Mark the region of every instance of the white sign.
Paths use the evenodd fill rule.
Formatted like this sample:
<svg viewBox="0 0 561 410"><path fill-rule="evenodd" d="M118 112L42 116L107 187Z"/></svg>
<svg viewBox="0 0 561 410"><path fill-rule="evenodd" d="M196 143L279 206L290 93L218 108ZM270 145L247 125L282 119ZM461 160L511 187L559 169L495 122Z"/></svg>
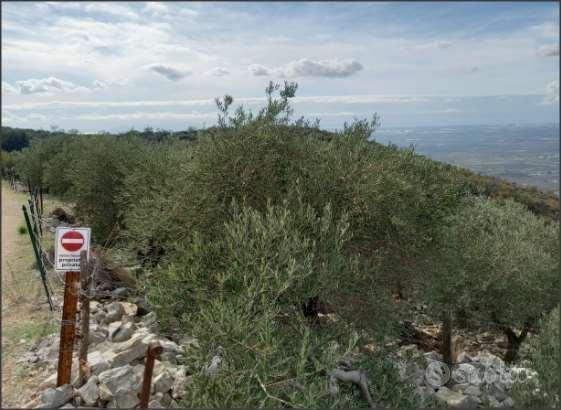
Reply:
<svg viewBox="0 0 561 410"><path fill-rule="evenodd" d="M55 269L58 271L80 271L80 252L84 250L87 251L87 256L89 260L90 236L91 232L90 228L75 228L61 227L56 229L55 242Z"/></svg>

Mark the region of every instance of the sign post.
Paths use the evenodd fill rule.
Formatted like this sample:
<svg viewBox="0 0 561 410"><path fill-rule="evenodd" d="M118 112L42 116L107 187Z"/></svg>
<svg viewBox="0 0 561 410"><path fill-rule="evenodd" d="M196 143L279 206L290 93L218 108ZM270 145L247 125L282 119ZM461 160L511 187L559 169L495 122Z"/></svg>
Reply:
<svg viewBox="0 0 561 410"><path fill-rule="evenodd" d="M66 272L65 277L65 283L64 300L61 324L58 370L57 371L57 386L71 383L72 354L74 346L78 295L80 291L80 283L81 253L82 259L89 257L90 233L90 228L57 228L55 238L55 270Z"/></svg>

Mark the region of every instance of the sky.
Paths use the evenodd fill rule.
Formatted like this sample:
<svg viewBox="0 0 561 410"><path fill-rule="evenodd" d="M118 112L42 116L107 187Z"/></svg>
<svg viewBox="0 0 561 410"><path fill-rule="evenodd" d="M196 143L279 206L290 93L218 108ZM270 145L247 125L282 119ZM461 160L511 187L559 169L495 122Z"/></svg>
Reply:
<svg viewBox="0 0 561 410"><path fill-rule="evenodd" d="M559 3L547 2L227 2L2 2L2 126L75 129L85 132L120 131L150 127L174 130L214 125L218 119L214 99L228 93L234 97L234 107L240 104L256 112L263 103L268 81L296 81L299 87L293 103L295 117L319 118L324 128L341 128L344 123L378 114L383 127L494 124L557 123L559 116Z"/></svg>

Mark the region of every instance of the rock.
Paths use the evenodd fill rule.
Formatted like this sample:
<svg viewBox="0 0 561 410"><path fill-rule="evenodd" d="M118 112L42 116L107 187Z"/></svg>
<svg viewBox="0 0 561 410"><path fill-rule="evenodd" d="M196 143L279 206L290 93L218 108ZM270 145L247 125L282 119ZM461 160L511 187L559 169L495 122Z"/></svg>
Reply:
<svg viewBox="0 0 561 410"><path fill-rule="evenodd" d="M96 301L90 301L90 314L94 314L98 312L100 303Z"/></svg>
<svg viewBox="0 0 561 410"><path fill-rule="evenodd" d="M135 300L135 304L137 305L137 313L135 313L139 316L143 316L146 315L152 311L152 309L145 299L140 297Z"/></svg>
<svg viewBox="0 0 561 410"><path fill-rule="evenodd" d="M501 403L501 407L514 407L515 405L515 403L513 399L509 397L508 397Z"/></svg>
<svg viewBox="0 0 561 410"><path fill-rule="evenodd" d="M106 359L112 367L119 367L132 362L137 359L145 356L149 344L154 335L147 335L142 332L137 332L127 341L119 343L115 343L113 349L106 350L103 354Z"/></svg>
<svg viewBox="0 0 561 410"><path fill-rule="evenodd" d="M424 372L425 384L433 388L437 388L444 385L449 381L450 377L450 371L447 365L439 361L431 361L428 365Z"/></svg>
<svg viewBox="0 0 561 410"><path fill-rule="evenodd" d="M164 407L158 400L154 400L154 399L150 401L148 405L148 408L164 408Z"/></svg>
<svg viewBox="0 0 561 410"><path fill-rule="evenodd" d="M88 352L88 365L89 363L91 373L95 375L99 375L101 373L110 368L110 365L103 355L103 354L98 351L94 351L92 352Z"/></svg>
<svg viewBox="0 0 561 410"><path fill-rule="evenodd" d="M114 407L119 408L134 408L140 401L136 393L130 392L120 392L113 398Z"/></svg>
<svg viewBox="0 0 561 410"><path fill-rule="evenodd" d="M109 324L110 323L117 321L121 319L125 312L123 305L119 302L112 302L106 306L106 311L107 313L103 321L103 323Z"/></svg>
<svg viewBox="0 0 561 410"><path fill-rule="evenodd" d="M128 288L124 287L120 287L115 289L111 292L113 298L120 299L120 298L124 298L129 295L130 292Z"/></svg>
<svg viewBox="0 0 561 410"><path fill-rule="evenodd" d="M141 321L145 327L148 327L156 323L157 321L157 317L155 312L149 312L149 313L144 316L143 316Z"/></svg>
<svg viewBox="0 0 561 410"><path fill-rule="evenodd" d="M94 317L92 317L95 322L100 324L105 322L104 321L106 316L106 313L102 311L98 311L97 313L92 316Z"/></svg>
<svg viewBox="0 0 561 410"><path fill-rule="evenodd" d="M458 383L468 383L477 386L481 385L483 381L479 375L477 368L473 365L468 363L462 363L455 368L452 373L452 379Z"/></svg>
<svg viewBox="0 0 561 410"><path fill-rule="evenodd" d="M57 373L54 373L46 379L39 385L39 389L42 390L52 387L52 388L56 387L57 377Z"/></svg>
<svg viewBox="0 0 561 410"><path fill-rule="evenodd" d="M186 387L186 386L192 382L192 377L188 378L186 375L182 374L177 374L173 383L171 396L175 399L179 399L183 397L185 395Z"/></svg>
<svg viewBox="0 0 561 410"><path fill-rule="evenodd" d="M163 371L163 372L154 378L152 382L152 393L160 392L165 393L171 390L174 384L174 379L171 374L167 371Z"/></svg>
<svg viewBox="0 0 561 410"><path fill-rule="evenodd" d="M98 391L100 400L103 402L107 402L112 400L113 398L113 394L109 388L103 383L100 383L98 387Z"/></svg>
<svg viewBox="0 0 561 410"><path fill-rule="evenodd" d="M139 372L129 364L123 366L107 370L99 374L98 378L101 383L105 384L115 399L120 394L122 394L133 391L138 393L142 381Z"/></svg>
<svg viewBox="0 0 561 410"><path fill-rule="evenodd" d="M481 391L479 387L478 386L470 385L469 387L465 389L463 393L472 396L479 396L481 395Z"/></svg>
<svg viewBox="0 0 561 410"><path fill-rule="evenodd" d="M181 355L177 355L171 352L165 352L161 354L161 360L164 361L169 362L173 364L177 364L177 356L181 357Z"/></svg>
<svg viewBox="0 0 561 410"><path fill-rule="evenodd" d="M106 335L102 332L100 331L97 331L89 333L88 338L88 344L91 345L97 345L97 344L102 342L106 339Z"/></svg>
<svg viewBox="0 0 561 410"><path fill-rule="evenodd" d="M432 351L424 354L424 356L427 361L427 362L434 361L442 361L442 355L436 352Z"/></svg>
<svg viewBox="0 0 561 410"><path fill-rule="evenodd" d="M114 329L110 329L109 338L112 342L118 343L119 342L123 342L129 339L132 335L135 329L134 325L131 323L114 322L110 326L116 323L120 325L112 327Z"/></svg>
<svg viewBox="0 0 561 410"><path fill-rule="evenodd" d="M86 406L94 406L97 402L99 395L97 383L98 383L98 376L92 376L85 385L78 389L78 393L81 398L83 402Z"/></svg>
<svg viewBox="0 0 561 410"><path fill-rule="evenodd" d="M76 408L73 404L69 403L65 404L64 406L58 407L62 409L69 408Z"/></svg>
<svg viewBox="0 0 561 410"><path fill-rule="evenodd" d="M460 352L457 357L457 362L458 364L463 363L468 363L472 362L472 358L465 352Z"/></svg>
<svg viewBox="0 0 561 410"><path fill-rule="evenodd" d="M138 307L136 304L128 302L121 302L121 303L123 306L125 311L125 315L132 316L136 316L138 311Z"/></svg>
<svg viewBox="0 0 561 410"><path fill-rule="evenodd" d="M467 407L473 404L469 397L453 391L444 386L441 386L436 394L436 396L439 400L444 402L450 407L456 408L461 407Z"/></svg>
<svg viewBox="0 0 561 410"><path fill-rule="evenodd" d="M508 397L505 392L503 388L499 385L495 383L488 385L488 394L493 397L499 402L503 401Z"/></svg>
<svg viewBox="0 0 561 410"><path fill-rule="evenodd" d="M72 399L73 395L73 388L70 384L66 384L56 388L50 388L46 390L41 394L40 399L40 407L54 408L59 407L63 405Z"/></svg>
<svg viewBox="0 0 561 410"><path fill-rule="evenodd" d="M451 390L458 393L467 394L465 391L470 385L467 383L460 383L452 386Z"/></svg>
<svg viewBox="0 0 561 410"><path fill-rule="evenodd" d="M158 340L164 351L166 353L171 353L175 355L178 354L182 354L183 352L180 346L175 343L175 342L165 339L160 339Z"/></svg>

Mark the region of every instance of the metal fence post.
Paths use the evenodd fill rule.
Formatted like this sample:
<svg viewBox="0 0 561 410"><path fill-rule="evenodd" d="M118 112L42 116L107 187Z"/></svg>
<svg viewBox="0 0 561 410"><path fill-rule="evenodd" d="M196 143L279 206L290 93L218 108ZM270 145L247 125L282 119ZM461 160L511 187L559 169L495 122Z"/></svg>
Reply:
<svg viewBox="0 0 561 410"><path fill-rule="evenodd" d="M57 375L57 387L62 385L71 383L72 354L75 337L75 331L78 294L79 292L79 282L80 272L73 271L71 272L66 272L63 310L62 314L60 338L58 366Z"/></svg>

